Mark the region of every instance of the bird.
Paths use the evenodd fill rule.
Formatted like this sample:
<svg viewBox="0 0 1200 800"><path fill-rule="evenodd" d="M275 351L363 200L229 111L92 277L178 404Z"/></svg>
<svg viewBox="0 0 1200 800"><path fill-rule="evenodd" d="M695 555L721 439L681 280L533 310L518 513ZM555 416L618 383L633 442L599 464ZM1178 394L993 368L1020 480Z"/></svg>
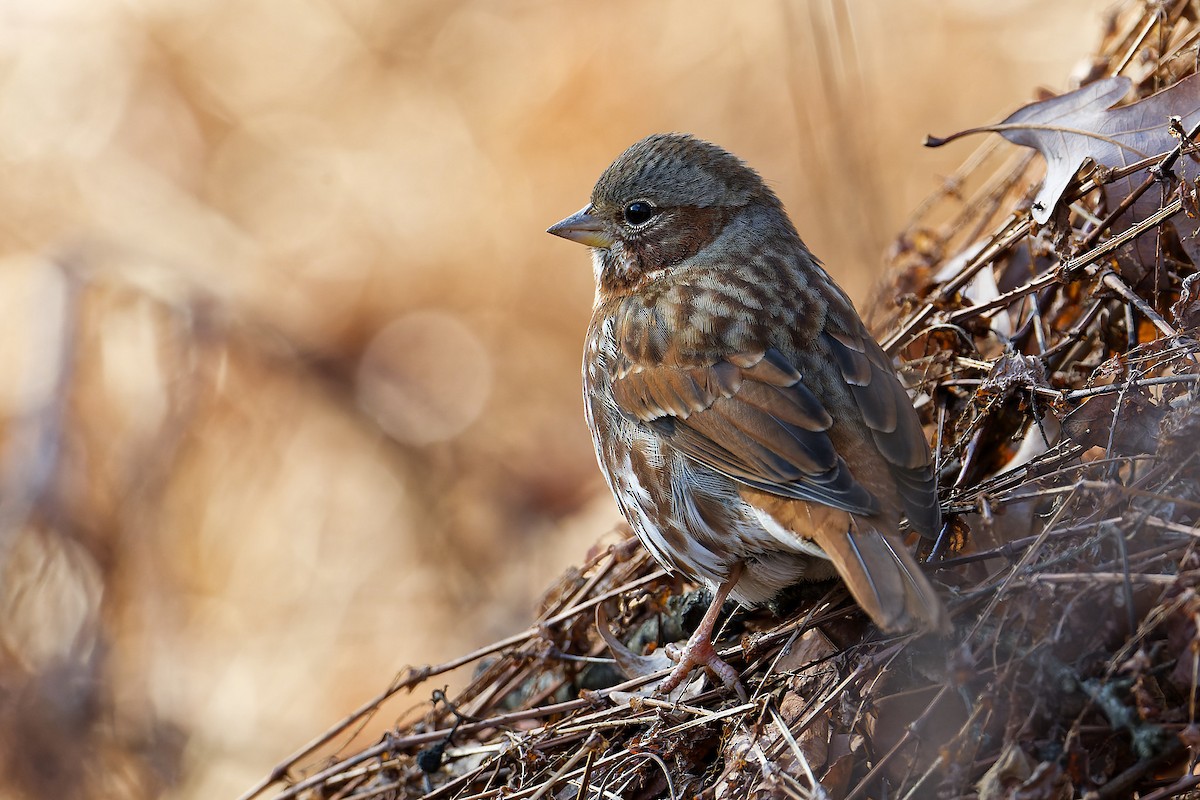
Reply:
<svg viewBox="0 0 1200 800"><path fill-rule="evenodd" d="M866 328L849 298L805 245L780 200L759 174L731 152L687 133L661 133L636 141L602 172L585 208L548 228L548 233L591 247L596 290L583 355L584 411L602 473L630 527L660 565L712 590L712 602L658 692L669 695L697 667L709 668L724 684L744 694L737 671L719 657L711 641L722 606L729 597L747 607L767 605L795 584L841 577L858 606L885 632L947 632L949 624L945 607L900 535L901 516L922 536L935 536L941 523L931 451L917 413L889 358Z"/></svg>

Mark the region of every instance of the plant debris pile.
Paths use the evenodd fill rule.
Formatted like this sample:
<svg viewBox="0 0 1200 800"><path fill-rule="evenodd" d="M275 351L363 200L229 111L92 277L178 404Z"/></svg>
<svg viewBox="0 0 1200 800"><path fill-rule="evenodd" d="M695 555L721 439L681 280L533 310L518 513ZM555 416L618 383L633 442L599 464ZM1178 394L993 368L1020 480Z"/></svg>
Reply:
<svg viewBox="0 0 1200 800"><path fill-rule="evenodd" d="M928 568L947 600L956 627L951 637L882 637L835 584L804 586L773 612L738 610L717 643L750 692L746 703L701 677L670 701L645 690L664 674L663 644L683 639L704 610L703 594L660 571L635 541L615 535L547 593L537 623L527 631L446 664L410 670L355 714L290 758L246 797L428 798L887 797L1070 798L1179 797L1199 786L1196 698L1200 659L1200 463L1200 345L1200 253L1198 15L1195 3L1126 3L1117 9L1080 90L1031 104L987 131L996 131L919 211L888 256L897 278L874 313L886 347L900 358L935 447L947 522L936 542L921 543ZM428 700L427 713L357 752L333 751L362 719L400 692ZM440 674L463 667L474 671L467 687L451 697L441 692Z"/></svg>

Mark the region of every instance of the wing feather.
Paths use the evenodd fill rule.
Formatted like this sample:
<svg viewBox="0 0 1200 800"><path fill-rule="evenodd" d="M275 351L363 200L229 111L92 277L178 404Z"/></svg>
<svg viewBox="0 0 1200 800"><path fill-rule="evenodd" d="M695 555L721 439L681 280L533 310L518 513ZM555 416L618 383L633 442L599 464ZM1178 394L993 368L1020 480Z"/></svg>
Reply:
<svg viewBox="0 0 1200 800"><path fill-rule="evenodd" d="M743 484L787 497L818 502L854 513L869 514L878 510L878 500L855 479L827 433L834 421L795 366L776 349L732 355L705 366L638 365L613 379L613 394L622 412L651 426L668 444L704 465Z"/></svg>
<svg viewBox="0 0 1200 800"><path fill-rule="evenodd" d="M709 347L668 348L660 310L639 304L626 310L616 327L619 356L612 372L612 393L621 413L651 427L672 447L696 461L744 485L786 497L819 502L851 513L870 514L897 500L917 531L935 536L940 522L929 448L919 421L888 357L860 323L845 327L827 323L814 342L816 358L828 359L836 367L841 386L831 384L827 369L806 378L805 364L776 347L751 348L716 342ZM896 496L877 497L858 481L847 463L865 468L865 453L839 453L837 446L849 447L845 432L831 437L834 419L820 398L836 395L856 404L861 421L872 437L879 454L879 471L892 476Z"/></svg>
<svg viewBox="0 0 1200 800"><path fill-rule="evenodd" d="M863 328L857 334L828 330L822 335L851 390L852 395L892 476L903 509L915 529L926 536L936 536L940 527L940 509L938 505L931 453L918 417L887 356Z"/></svg>

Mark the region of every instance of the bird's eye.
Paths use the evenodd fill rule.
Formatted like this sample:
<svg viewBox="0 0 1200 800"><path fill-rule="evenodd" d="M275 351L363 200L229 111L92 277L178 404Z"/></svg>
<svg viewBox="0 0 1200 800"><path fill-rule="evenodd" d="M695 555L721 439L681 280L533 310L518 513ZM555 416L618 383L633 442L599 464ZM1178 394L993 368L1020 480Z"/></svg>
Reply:
<svg viewBox="0 0 1200 800"><path fill-rule="evenodd" d="M648 222L659 213L659 209L647 201L635 201L626 205L623 212L625 221L632 226L638 226L643 225Z"/></svg>

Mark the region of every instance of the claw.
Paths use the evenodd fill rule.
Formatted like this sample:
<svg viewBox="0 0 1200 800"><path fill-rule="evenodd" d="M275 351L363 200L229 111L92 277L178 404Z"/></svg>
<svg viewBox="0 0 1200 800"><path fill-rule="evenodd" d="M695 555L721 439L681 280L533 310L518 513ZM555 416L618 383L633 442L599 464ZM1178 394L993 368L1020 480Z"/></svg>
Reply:
<svg viewBox="0 0 1200 800"><path fill-rule="evenodd" d="M682 684L695 666L707 667L723 684L726 688L734 690L742 702L747 702L749 698L736 670L719 656L708 635L701 636L702 630L697 630L680 653L678 662L670 674L656 689L656 694L669 695Z"/></svg>
<svg viewBox="0 0 1200 800"><path fill-rule="evenodd" d="M669 675L656 689L657 694L668 695L681 685L693 669L698 666L706 667L719 678L726 688L734 690L743 702L748 701L748 696L736 670L719 656L712 642L716 621L727 597L741 575L742 568L739 564L718 588L700 624L690 638L680 654L677 664Z"/></svg>

